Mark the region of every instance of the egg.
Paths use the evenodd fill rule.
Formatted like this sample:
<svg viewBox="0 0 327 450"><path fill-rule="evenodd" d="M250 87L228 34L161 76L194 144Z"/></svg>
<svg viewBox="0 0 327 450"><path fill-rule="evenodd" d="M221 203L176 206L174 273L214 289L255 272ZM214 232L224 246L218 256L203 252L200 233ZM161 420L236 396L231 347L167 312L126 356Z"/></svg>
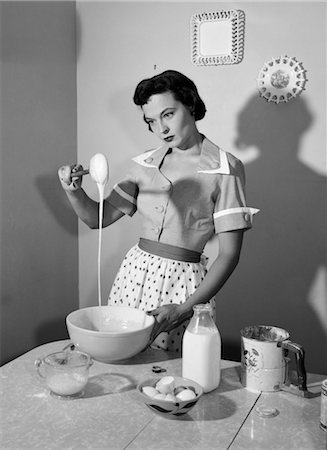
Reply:
<svg viewBox="0 0 327 450"><path fill-rule="evenodd" d="M183 385L175 387L175 381L174 377L170 376L165 376L158 380L154 386L147 385L142 388L142 392L151 398L158 400L163 400L175 403L179 401L188 401L196 399L197 397L195 390L193 386L183 386Z"/></svg>
<svg viewBox="0 0 327 450"><path fill-rule="evenodd" d="M177 399L181 401L183 401L192 400L196 398L196 394L190 389L184 389L183 391L179 392L176 396Z"/></svg>
<svg viewBox="0 0 327 450"><path fill-rule="evenodd" d="M157 381L156 388L160 393L165 394L173 393L175 386L175 382L174 377L170 376L164 376L166 377L162 377L158 382Z"/></svg>
<svg viewBox="0 0 327 450"><path fill-rule="evenodd" d="M166 395L162 393L157 393L153 398L157 400L166 400Z"/></svg>
<svg viewBox="0 0 327 450"><path fill-rule="evenodd" d="M174 389L174 394L176 395L183 391L184 390L188 389L187 388L186 386L179 386Z"/></svg>
<svg viewBox="0 0 327 450"><path fill-rule="evenodd" d="M148 396L153 398L154 397L158 394L158 392L154 387L150 386L144 386L142 389L143 393L147 395Z"/></svg>
<svg viewBox="0 0 327 450"><path fill-rule="evenodd" d="M175 403L177 400L176 396L170 393L165 396L165 401L169 401Z"/></svg>

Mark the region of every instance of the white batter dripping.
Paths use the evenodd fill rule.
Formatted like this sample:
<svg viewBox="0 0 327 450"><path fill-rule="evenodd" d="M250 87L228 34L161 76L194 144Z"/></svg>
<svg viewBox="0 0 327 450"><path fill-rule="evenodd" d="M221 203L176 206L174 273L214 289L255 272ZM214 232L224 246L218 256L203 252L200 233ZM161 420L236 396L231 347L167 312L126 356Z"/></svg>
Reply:
<svg viewBox="0 0 327 450"><path fill-rule="evenodd" d="M97 266L98 274L98 298L99 308L102 304L101 293L101 257L102 237L103 217L104 195L104 190L105 186L108 181L109 171L108 161L104 155L100 153L96 153L91 159L89 165L89 172L91 177L96 183L98 188L99 194L99 228L98 251L98 262Z"/></svg>

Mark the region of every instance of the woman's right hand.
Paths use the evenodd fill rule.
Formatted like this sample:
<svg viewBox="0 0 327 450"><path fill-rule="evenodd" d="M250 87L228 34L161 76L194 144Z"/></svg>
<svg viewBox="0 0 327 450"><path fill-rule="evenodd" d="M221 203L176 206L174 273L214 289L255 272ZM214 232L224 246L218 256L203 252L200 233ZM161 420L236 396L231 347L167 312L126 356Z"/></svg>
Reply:
<svg viewBox="0 0 327 450"><path fill-rule="evenodd" d="M81 188L82 180L82 176L76 177L74 177L74 172L77 172L83 170L83 169L82 165L78 165L74 164L75 165L69 165L63 166L59 168L58 173L59 179L62 186L62 187L65 191L72 192L79 190Z"/></svg>

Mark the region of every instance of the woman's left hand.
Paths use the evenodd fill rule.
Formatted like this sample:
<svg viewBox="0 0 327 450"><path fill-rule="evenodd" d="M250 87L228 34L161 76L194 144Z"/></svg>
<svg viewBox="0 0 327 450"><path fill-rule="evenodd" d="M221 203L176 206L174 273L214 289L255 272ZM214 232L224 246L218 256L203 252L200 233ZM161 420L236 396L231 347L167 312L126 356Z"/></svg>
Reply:
<svg viewBox="0 0 327 450"><path fill-rule="evenodd" d="M155 323L151 334L149 346L161 332L168 332L182 324L183 322L191 317L193 313L193 310L189 311L189 310L185 308L185 305L173 304L168 305L164 305L153 310L147 312L148 315L152 315L155 319Z"/></svg>

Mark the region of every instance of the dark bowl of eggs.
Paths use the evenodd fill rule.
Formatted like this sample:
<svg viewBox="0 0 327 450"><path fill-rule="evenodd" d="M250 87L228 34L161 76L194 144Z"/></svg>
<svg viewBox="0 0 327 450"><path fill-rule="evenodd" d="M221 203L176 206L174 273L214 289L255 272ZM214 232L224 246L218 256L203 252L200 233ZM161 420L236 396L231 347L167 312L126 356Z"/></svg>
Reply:
<svg viewBox="0 0 327 450"><path fill-rule="evenodd" d="M141 399L149 409L162 416L172 418L177 418L186 414L196 405L203 393L202 387L197 383L191 380L181 377L165 376L161 378L153 378L145 380L136 387L138 391Z"/></svg>

